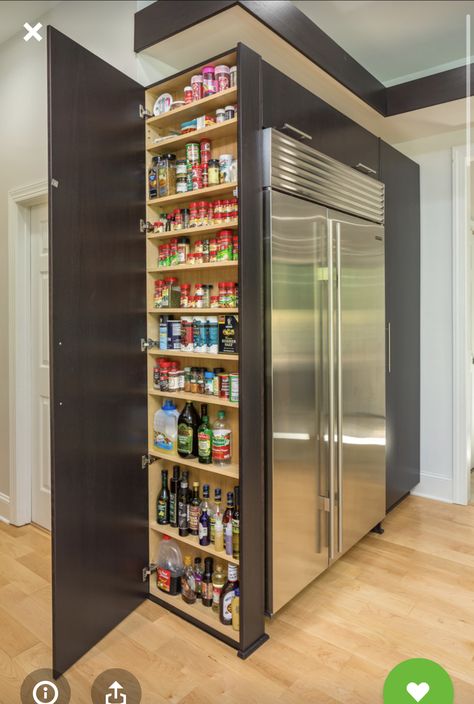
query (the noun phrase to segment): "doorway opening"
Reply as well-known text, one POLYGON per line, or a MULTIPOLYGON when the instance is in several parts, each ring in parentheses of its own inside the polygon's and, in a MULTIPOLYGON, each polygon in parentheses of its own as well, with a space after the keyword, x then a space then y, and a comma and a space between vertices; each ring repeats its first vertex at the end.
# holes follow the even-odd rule
POLYGON ((9 300, 10 304, 9 315, 10 461, 10 522, 16 526, 32 522, 47 530, 51 529, 50 494, 50 426, 49 387, 48 222, 47 181, 40 182, 9 191, 9 300))

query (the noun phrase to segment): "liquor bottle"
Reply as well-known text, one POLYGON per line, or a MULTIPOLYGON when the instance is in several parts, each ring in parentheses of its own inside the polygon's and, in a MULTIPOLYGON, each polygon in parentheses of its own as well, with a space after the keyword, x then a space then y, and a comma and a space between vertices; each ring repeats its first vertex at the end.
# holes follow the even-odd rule
POLYGON ((240 588, 235 586, 234 593, 234 598, 232 602, 232 626, 233 630, 240 632, 240 588))
POLYGON ((198 444, 197 433, 199 422, 199 418, 192 402, 186 402, 185 406, 178 419, 178 435, 177 439, 178 447, 178 454, 184 458, 198 458, 198 444))
POLYGON ((180 483, 180 488, 178 496, 178 519, 179 535, 183 537, 187 536, 189 534, 188 503, 188 485, 186 473, 184 473, 180 483))
POLYGON ((218 506, 214 515, 214 545, 216 552, 220 552, 224 551, 224 533, 223 516, 220 510, 220 506, 218 506))
POLYGON ((194 569, 195 589, 196 597, 200 600, 202 593, 202 584, 203 576, 202 561, 200 557, 196 557, 194 561, 194 569))
POLYGON ((176 464, 173 468, 173 476, 170 481, 169 511, 169 522, 172 527, 178 527, 178 495, 180 483, 180 467, 176 464))
POLYGON ((221 514, 221 510, 220 506, 221 500, 221 489, 216 487, 214 494, 214 505, 210 506, 210 537, 211 543, 215 543, 215 529, 216 515, 221 514))
POLYGON ((199 482, 193 482, 193 492, 189 510, 189 530, 190 534, 195 536, 199 535, 199 521, 201 512, 200 509, 200 505, 201 503, 199 495, 199 482))
POLYGON ((226 581, 226 577, 222 567, 219 563, 214 571, 212 580, 213 586, 213 593, 212 610, 219 614, 219 609, 221 593, 226 581))
POLYGON ((212 607, 213 593, 212 577, 213 571, 213 558, 207 557, 204 562, 205 566, 204 569, 204 573, 202 583, 202 604, 207 607, 212 607))
POLYGON ((205 417, 209 418, 208 409, 208 404, 206 403, 202 403, 201 406, 201 411, 200 418, 201 422, 203 421, 204 417, 205 417))
POLYGON ((212 431, 209 425, 208 416, 206 415, 202 418, 202 422, 198 430, 198 448, 199 462, 203 464, 211 464, 212 460, 212 431))
POLYGON ((161 525, 169 524, 169 502, 168 479, 168 470, 162 470, 162 486, 161 490, 158 495, 157 500, 157 523, 161 525))
POLYGON ((224 625, 232 626, 232 605, 235 595, 235 590, 239 588, 237 566, 230 564, 228 566, 228 574, 227 581, 224 586, 221 594, 219 614, 221 623, 224 625))
POLYGON ((235 505, 232 520, 232 554, 234 559, 240 559, 240 486, 235 486, 234 491, 235 505))
POLYGON ((217 465, 220 466, 228 465, 231 461, 232 452, 231 447, 231 441, 232 433, 225 419, 225 411, 219 410, 217 420, 213 423, 212 446, 212 462, 217 465))
POLYGON ((232 525, 234 505, 233 504, 233 493, 228 491, 227 496, 227 507, 223 517, 224 533, 224 541, 226 554, 232 556, 233 554, 233 529, 232 525))
POLYGON ((196 603, 195 580, 194 571, 192 565, 192 559, 190 555, 186 555, 184 558, 184 570, 181 579, 181 592, 182 598, 186 603, 191 604, 196 603))
POLYGON ((190 507, 191 502, 192 498, 192 490, 190 487, 189 475, 189 471, 188 470, 184 470, 182 476, 182 480, 183 478, 186 482, 188 487, 187 490, 187 497, 186 501, 187 505, 187 517, 188 529, 189 529, 190 507))

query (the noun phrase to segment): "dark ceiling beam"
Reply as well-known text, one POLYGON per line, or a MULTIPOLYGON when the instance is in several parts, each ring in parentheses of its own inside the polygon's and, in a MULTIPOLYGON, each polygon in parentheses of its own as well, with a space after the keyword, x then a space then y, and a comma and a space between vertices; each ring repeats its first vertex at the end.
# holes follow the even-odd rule
MULTIPOLYGON (((399 114, 460 99, 465 98, 467 93, 466 78, 466 67, 463 66, 399 84, 386 88, 387 108, 387 116, 399 114)), ((474 95, 474 65, 471 66, 470 96, 474 95)))

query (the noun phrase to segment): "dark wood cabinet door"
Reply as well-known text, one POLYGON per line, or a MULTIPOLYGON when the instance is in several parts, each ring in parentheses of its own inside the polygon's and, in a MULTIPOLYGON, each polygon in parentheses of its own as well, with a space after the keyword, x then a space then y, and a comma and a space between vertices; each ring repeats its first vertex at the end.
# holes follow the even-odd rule
MULTIPOLYGON (((371 176, 378 178, 379 162, 379 141, 377 137, 329 105, 312 93, 267 63, 263 62, 262 82, 263 86, 263 117, 264 127, 274 127, 279 129, 287 123, 311 136, 311 140, 305 140, 308 145, 337 160, 371 176)), ((297 137, 297 134, 287 131, 288 136, 297 137)))
POLYGON ((64 672, 144 599, 147 587, 142 581, 142 569, 148 562, 147 472, 141 469, 141 456, 147 452, 146 361, 139 340, 146 335, 145 304, 145 249, 138 223, 144 212, 144 126, 138 112, 144 88, 50 26, 48 30, 50 231, 50 272, 53 577, 53 666, 56 672, 64 672))
POLYGON ((385 184, 385 246, 386 268, 386 323, 391 327, 387 339, 390 367, 386 375, 387 442, 387 511, 420 482, 420 194, 418 165, 390 146, 381 141, 380 152, 380 165, 381 179, 385 184))

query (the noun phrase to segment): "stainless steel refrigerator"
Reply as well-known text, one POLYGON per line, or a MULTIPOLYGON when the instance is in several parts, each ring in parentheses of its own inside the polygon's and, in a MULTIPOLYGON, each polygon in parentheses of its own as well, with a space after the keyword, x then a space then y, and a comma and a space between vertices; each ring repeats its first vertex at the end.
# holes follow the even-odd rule
POLYGON ((386 348, 384 274, 384 185, 277 131, 264 130, 265 184, 266 355, 267 471, 267 613, 275 613, 382 520, 385 515, 385 378, 386 348))

